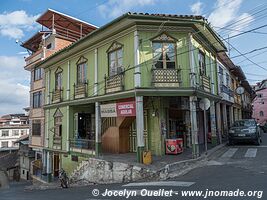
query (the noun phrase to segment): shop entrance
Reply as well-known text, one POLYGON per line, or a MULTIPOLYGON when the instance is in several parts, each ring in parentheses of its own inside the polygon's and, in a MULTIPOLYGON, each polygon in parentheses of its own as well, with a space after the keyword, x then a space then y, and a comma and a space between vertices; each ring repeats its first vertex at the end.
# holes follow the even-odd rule
MULTIPOLYGON (((135 152, 137 151, 136 147, 137 149, 137 143, 136 126, 136 121, 135 119, 130 127, 129 134, 129 152, 135 152)), ((144 138, 145 146, 145 150, 148 150, 148 129, 147 131, 148 119, 147 110, 144 110, 144 138)))
POLYGON ((94 140, 95 136, 94 131, 94 127, 93 123, 95 122, 94 118, 94 114, 86 113, 77 113, 74 115, 75 119, 75 135, 76 139, 81 139, 94 140))
POLYGON ((54 154, 53 163, 53 171, 54 177, 58 177, 59 175, 59 161, 60 163, 59 159, 59 155, 58 154, 54 154))

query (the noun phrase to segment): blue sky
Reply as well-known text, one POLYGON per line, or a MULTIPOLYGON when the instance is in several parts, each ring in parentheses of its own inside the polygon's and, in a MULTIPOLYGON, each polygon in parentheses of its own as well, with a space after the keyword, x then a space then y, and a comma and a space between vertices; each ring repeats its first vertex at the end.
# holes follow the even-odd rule
MULTIPOLYGON (((16 0, 0 1, 0 97, 0 115, 8 113, 23 112, 22 108, 29 105, 29 73, 23 69, 24 64, 23 57, 26 56, 25 49, 21 48, 15 41, 17 39, 24 41, 30 37, 41 28, 34 22, 37 17, 49 8, 56 10, 96 25, 101 26, 124 13, 129 11, 134 12, 138 12, 178 14, 199 14, 205 16, 222 37, 232 36, 267 24, 267 2, 264 0, 97 0, 16 0)), ((260 80, 267 78, 267 48, 262 47, 267 47, 267 27, 265 27, 237 37, 230 39, 230 43, 242 53, 247 53, 254 50, 258 51, 253 52, 245 55, 260 66, 253 64, 242 56, 236 57, 241 54, 231 47, 230 55, 235 63, 240 65, 244 71, 250 83, 254 83, 260 80), (264 48, 261 51, 256 49, 264 48)))

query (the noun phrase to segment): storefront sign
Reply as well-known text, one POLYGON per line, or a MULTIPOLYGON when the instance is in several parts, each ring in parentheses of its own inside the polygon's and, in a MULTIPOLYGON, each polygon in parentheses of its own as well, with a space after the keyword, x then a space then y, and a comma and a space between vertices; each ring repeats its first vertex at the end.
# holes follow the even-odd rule
POLYGON ((136 110, 135 101, 132 101, 128 102, 122 102, 107 104, 102 104, 100 107, 101 113, 101 117, 109 117, 126 116, 136 116, 136 110))
POLYGON ((117 103, 117 115, 120 116, 136 116, 136 114, 135 101, 130 101, 132 102, 123 102, 117 103))
POLYGON ((101 118, 102 117, 117 117, 116 103, 112 103, 110 104, 104 104, 100 105, 101 118))

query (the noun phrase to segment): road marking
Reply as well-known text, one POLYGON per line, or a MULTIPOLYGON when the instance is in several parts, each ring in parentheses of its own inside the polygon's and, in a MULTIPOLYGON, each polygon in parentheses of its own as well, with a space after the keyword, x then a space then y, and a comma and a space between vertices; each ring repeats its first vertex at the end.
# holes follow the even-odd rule
MULTIPOLYGON (((242 146, 240 145, 240 146, 238 146, 239 148, 267 148, 267 145, 260 145, 260 146, 256 146, 254 145, 252 146, 252 145, 244 145, 242 146)), ((237 146, 236 147, 237 147, 237 146)))
POLYGON ((134 183, 130 183, 122 186, 126 187, 141 186, 143 187, 144 186, 169 186, 184 187, 188 187, 196 183, 194 182, 190 182, 174 181, 161 181, 157 182, 146 182, 134 183))
POLYGON ((227 158, 231 158, 235 153, 238 149, 239 148, 231 148, 223 154, 222 157, 227 158))
POLYGON ((257 149, 255 148, 250 148, 246 151, 245 156, 246 157, 247 157, 251 158, 256 157, 257 151, 257 149))

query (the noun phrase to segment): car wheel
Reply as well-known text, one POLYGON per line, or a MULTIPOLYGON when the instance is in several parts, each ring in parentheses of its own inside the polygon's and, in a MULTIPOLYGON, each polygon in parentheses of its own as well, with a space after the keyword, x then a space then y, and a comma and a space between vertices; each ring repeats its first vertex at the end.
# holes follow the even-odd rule
POLYGON ((261 141, 260 137, 257 137, 256 142, 255 140, 256 145, 260 145, 261 141))

